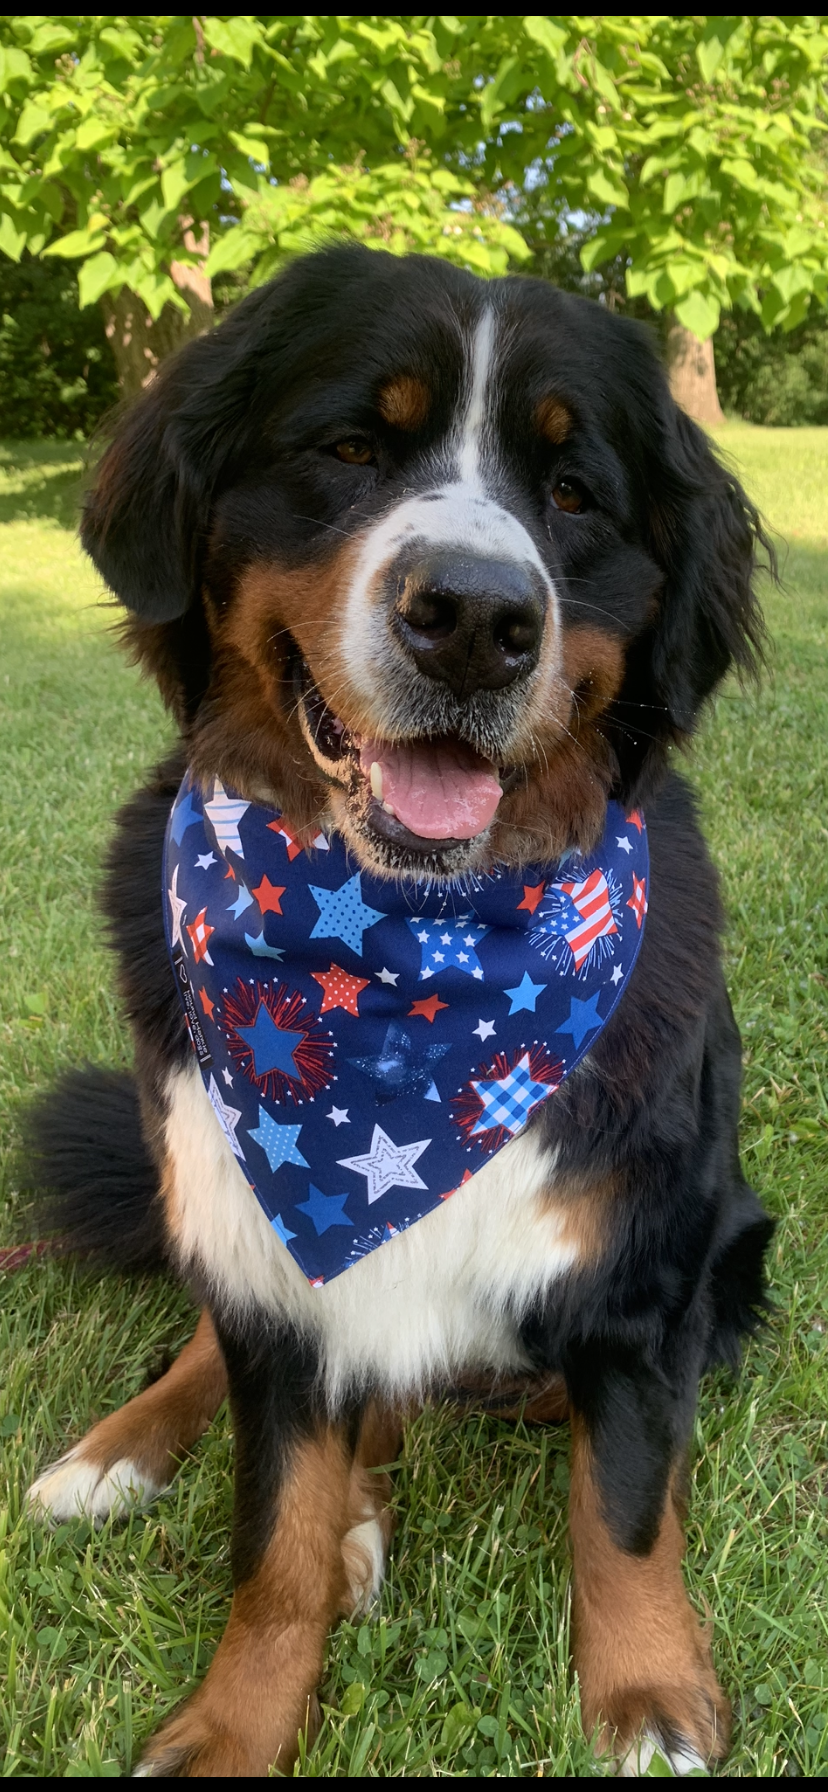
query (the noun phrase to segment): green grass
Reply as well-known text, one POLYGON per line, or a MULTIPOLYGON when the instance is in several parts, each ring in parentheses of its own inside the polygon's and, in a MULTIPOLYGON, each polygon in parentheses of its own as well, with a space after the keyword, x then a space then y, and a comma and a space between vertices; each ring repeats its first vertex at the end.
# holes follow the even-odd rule
MULTIPOLYGON (((828 503, 828 431, 724 427, 719 438, 770 521, 788 538, 784 592, 768 596, 774 669, 758 695, 727 687, 695 753, 694 774, 729 903, 728 974, 747 1049, 743 1139, 747 1170, 780 1223, 770 1262, 778 1317, 749 1351, 742 1380, 713 1377, 700 1403, 688 1539, 688 1582, 698 1609, 713 1608, 716 1664, 735 1704, 735 1739, 727 1776, 828 1775, 828 1690, 825 1448, 828 1299, 826 1012, 828 957, 825 916, 828 762, 828 503)), ((161 1284, 90 1283, 67 1265, 40 1263, 5 1279, 0 1317, 0 1410, 5 1502, 0 1527, 0 1671, 6 1776, 90 1777, 116 1774, 209 1661, 229 1607, 230 1441, 224 1417, 149 1514, 97 1534, 78 1524, 44 1535, 21 1515, 21 1495, 35 1471, 140 1386, 152 1357, 183 1342, 193 1321, 185 1297, 161 1284)), ((340 1627, 331 1641, 323 1693, 330 1717, 300 1773, 329 1776, 594 1774, 567 1671, 566 1436, 431 1412, 413 1426, 395 1475, 401 1519, 378 1618, 340 1627)), ((128 1050, 92 905, 100 847, 112 812, 169 736, 158 698, 115 654, 97 584, 68 533, 82 464, 74 447, 25 445, 0 451, 0 593, 3 807, 0 877, 4 933, 0 1002, 5 1238, 22 1235, 14 1153, 20 1106, 58 1068, 84 1058, 123 1063, 128 1050)))

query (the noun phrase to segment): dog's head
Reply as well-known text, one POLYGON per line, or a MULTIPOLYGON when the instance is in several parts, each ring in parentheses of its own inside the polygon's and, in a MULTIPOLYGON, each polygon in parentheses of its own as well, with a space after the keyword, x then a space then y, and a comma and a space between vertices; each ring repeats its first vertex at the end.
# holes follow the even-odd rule
POLYGON ((755 512, 696 427, 676 408, 645 332, 597 306, 521 277, 485 282, 436 260, 338 248, 300 261, 167 364, 116 431, 83 515, 83 544, 130 613, 130 639, 183 722, 194 770, 280 807, 299 832, 334 824, 370 870, 451 876, 492 861, 543 861, 599 835, 609 794, 629 803, 644 798, 662 773, 668 744, 691 733, 700 707, 731 663, 751 664, 761 627, 751 585, 759 527, 755 512))

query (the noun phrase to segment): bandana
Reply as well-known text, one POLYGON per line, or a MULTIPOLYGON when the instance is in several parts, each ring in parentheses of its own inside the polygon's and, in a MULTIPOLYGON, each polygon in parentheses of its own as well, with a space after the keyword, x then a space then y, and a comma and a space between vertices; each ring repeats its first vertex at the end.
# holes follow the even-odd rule
POLYGON ((360 871, 336 833, 303 847, 280 812, 245 800, 215 781, 204 795, 187 774, 173 806, 166 838, 164 904, 170 957, 194 1052, 219 1125, 269 1221, 313 1286, 324 1283, 436 1207, 518 1134, 593 1046, 621 998, 641 945, 647 905, 648 851, 643 817, 610 802, 604 835, 596 851, 514 871, 500 866, 444 885, 429 879, 390 882, 360 871))

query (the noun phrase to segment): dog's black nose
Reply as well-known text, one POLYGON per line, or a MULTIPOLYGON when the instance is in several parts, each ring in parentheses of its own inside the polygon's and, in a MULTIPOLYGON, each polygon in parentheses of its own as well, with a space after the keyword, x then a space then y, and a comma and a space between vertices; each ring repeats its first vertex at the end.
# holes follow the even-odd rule
POLYGON ((456 554, 424 556, 398 577, 393 619, 396 634, 423 674, 448 685, 461 700, 480 689, 497 690, 528 674, 538 664, 545 614, 545 592, 539 573, 529 565, 456 554))

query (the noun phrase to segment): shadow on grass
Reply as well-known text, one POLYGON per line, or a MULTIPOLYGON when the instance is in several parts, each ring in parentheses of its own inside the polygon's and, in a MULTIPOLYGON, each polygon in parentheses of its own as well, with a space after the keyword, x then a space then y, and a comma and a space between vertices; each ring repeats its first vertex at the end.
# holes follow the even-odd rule
POLYGON ((74 531, 78 525, 84 490, 96 458, 96 450, 93 444, 72 442, 8 440, 0 443, 0 523, 24 521, 49 523, 74 531))

